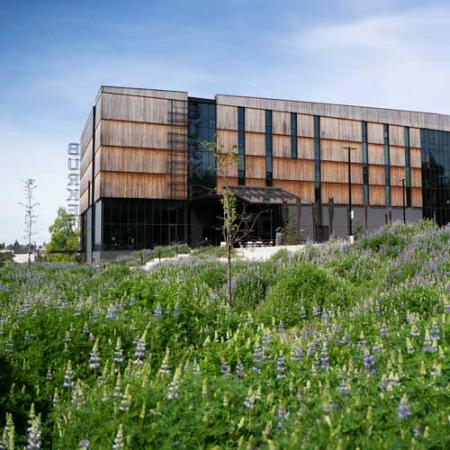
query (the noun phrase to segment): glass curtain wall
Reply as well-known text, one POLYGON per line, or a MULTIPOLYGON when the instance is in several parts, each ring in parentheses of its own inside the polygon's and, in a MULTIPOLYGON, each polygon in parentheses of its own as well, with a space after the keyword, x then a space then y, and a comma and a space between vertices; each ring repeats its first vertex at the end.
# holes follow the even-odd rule
POLYGON ((450 222, 450 132, 436 131, 422 128, 421 133, 422 184, 423 202, 423 213, 424 217, 433 219, 440 225, 444 225, 450 222))

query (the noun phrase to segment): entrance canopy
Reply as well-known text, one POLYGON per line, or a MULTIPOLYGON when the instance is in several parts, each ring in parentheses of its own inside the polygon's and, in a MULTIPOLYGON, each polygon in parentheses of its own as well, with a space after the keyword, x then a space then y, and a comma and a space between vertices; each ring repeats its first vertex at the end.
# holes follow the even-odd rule
POLYGON ((230 191, 238 198, 248 203, 253 204, 297 204, 300 199, 300 197, 276 187, 263 187, 241 186, 229 186, 230 191))

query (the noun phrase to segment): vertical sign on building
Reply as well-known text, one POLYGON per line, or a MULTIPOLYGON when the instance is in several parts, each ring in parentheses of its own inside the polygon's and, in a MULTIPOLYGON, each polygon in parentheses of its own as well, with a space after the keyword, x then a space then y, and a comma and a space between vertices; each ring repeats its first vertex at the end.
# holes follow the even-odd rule
POLYGON ((76 143, 70 143, 67 150, 68 160, 67 200, 66 198, 66 202, 67 208, 68 213, 75 216, 79 216, 79 196, 80 174, 80 144, 76 143))

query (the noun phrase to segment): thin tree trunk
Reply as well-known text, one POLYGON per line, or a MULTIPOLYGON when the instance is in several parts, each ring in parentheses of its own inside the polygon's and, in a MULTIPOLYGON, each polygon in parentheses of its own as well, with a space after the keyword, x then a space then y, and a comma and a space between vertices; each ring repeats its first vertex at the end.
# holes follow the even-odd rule
POLYGON ((228 263, 227 272, 227 277, 228 297, 228 304, 231 308, 232 302, 232 278, 231 257, 231 246, 228 242, 227 245, 227 265, 228 263))

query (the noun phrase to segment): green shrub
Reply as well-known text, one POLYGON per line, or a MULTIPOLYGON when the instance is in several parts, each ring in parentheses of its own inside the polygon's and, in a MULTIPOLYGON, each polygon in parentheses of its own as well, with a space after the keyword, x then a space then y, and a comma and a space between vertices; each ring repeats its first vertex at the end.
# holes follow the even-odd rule
POLYGON ((262 304, 259 310, 259 317, 266 323, 271 323, 273 318, 276 322, 281 321, 286 325, 296 325, 300 320, 300 314, 304 311, 307 317, 312 318, 315 308, 326 308, 331 307, 335 308, 348 306, 351 299, 351 292, 347 284, 343 281, 311 263, 302 263, 289 266, 280 273, 277 282, 267 296, 267 300, 262 304))

